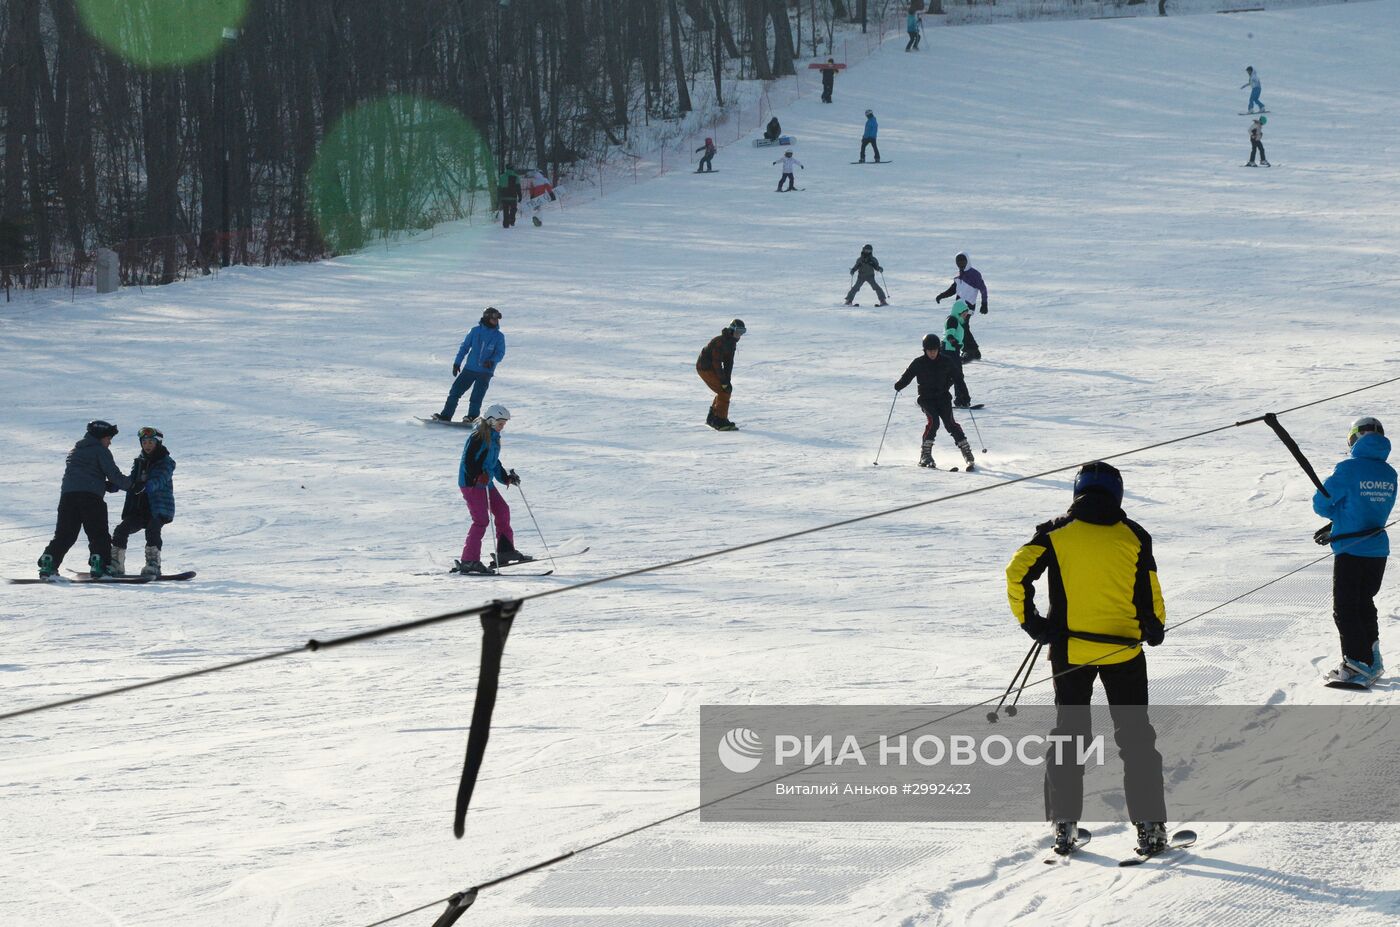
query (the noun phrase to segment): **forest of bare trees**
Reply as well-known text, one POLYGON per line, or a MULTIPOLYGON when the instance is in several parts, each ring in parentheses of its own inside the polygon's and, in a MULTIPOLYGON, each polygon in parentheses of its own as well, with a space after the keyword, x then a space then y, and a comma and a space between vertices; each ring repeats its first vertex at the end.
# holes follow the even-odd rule
POLYGON ((891 0, 211 0, 181 4, 160 0, 0 0, 0 266, 47 266, 87 259, 96 247, 116 247, 128 282, 164 282, 210 266, 302 260, 357 247, 387 230, 423 228, 488 202, 502 164, 539 166, 551 174, 627 141, 633 121, 677 118, 690 111, 697 88, 722 105, 726 78, 770 79, 791 73, 798 54, 823 54, 835 24, 884 14, 891 0))

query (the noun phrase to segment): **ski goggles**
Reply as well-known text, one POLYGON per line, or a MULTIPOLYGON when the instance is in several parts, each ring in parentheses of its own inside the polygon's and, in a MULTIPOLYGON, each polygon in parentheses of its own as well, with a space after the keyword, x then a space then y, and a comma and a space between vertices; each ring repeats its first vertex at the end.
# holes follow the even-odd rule
POLYGON ((138 430, 137 434, 139 441, 152 440, 158 443, 162 443, 164 434, 157 429, 149 426, 138 430))

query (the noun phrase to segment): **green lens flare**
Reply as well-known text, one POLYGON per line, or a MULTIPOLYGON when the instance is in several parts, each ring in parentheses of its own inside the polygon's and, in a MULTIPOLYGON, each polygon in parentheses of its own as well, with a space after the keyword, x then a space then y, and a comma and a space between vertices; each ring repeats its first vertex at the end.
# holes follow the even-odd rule
POLYGON ((75 0, 81 18, 88 32, 103 45, 132 64, 149 69, 183 65, 205 60, 217 54, 227 31, 238 27, 246 14, 249 0, 75 0))
POLYGON ((491 154, 481 136, 466 119, 450 107, 412 96, 391 96, 359 104, 344 114, 326 134, 319 147, 307 180, 309 204, 326 244, 338 254, 357 249, 376 236, 402 230, 427 228, 437 223, 462 217, 470 212, 472 192, 486 190, 491 182, 491 154))

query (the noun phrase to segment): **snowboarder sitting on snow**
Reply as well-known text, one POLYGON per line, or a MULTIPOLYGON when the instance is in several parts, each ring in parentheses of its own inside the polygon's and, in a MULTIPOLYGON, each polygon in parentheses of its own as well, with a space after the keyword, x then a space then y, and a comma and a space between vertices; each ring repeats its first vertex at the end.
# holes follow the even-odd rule
POLYGON ((873 245, 866 244, 849 273, 856 276, 856 280, 849 290, 845 298, 845 305, 852 305, 855 296, 861 287, 867 284, 873 288, 879 300, 879 307, 888 305, 885 293, 875 280, 876 271, 883 273, 883 269, 873 254, 873 245))
POLYGON ((102 420, 88 422, 85 436, 74 445, 67 458, 62 482, 54 535, 38 561, 39 578, 46 579, 56 574, 66 554, 76 541, 80 527, 87 536, 90 554, 89 567, 93 577, 110 576, 111 540, 108 528, 108 516, 104 493, 133 488, 132 480, 120 471, 110 451, 111 440, 118 432, 118 427, 102 420))
POLYGON ((490 575, 496 572, 481 562, 481 544, 493 516, 497 541, 497 561, 500 566, 533 561, 533 557, 521 553, 514 546, 509 507, 493 481, 497 480, 506 485, 518 485, 521 479, 514 470, 506 471, 499 461, 501 434, 511 416, 504 406, 498 404, 490 407, 465 444, 459 467, 459 489, 469 508, 472 524, 466 537, 460 560, 455 563, 453 571, 466 574, 490 575))
POLYGON ((433 414, 432 418, 441 421, 451 421, 461 397, 470 388, 472 392, 465 421, 472 421, 477 418, 496 366, 504 358, 506 347, 504 335, 498 330, 502 316, 496 308, 487 306, 478 325, 472 328, 462 342, 452 366, 454 379, 442 411, 433 414))
MULTIPOLYGON (((987 314, 988 310, 987 289, 981 273, 970 265, 970 260, 966 252, 959 252, 954 259, 959 272, 948 288, 936 297, 936 302, 955 294, 970 306, 976 306, 979 293, 981 298, 980 314, 987 314)), ((980 349, 970 330, 970 318, 964 322, 964 334, 961 359, 965 361, 975 361, 981 358, 980 349)))
POLYGON ((743 320, 734 319, 719 335, 709 341, 699 355, 696 365, 696 372, 715 395, 707 416, 706 424, 716 430, 725 431, 737 430, 737 426, 728 419, 729 405, 732 392, 732 375, 737 341, 747 332, 743 320))
POLYGON ((1334 558, 1333 585, 1333 617, 1340 636, 1343 662, 1325 678, 1348 688, 1369 688, 1384 670, 1378 639, 1378 617, 1374 599, 1380 588, 1389 552, 1388 536, 1383 526, 1388 522, 1396 500, 1397 480, 1396 470, 1386 463, 1391 447, 1380 420, 1367 416, 1354 421, 1349 436, 1350 456, 1339 463, 1312 500, 1314 513, 1331 520, 1330 540, 1334 558))
POLYGON ((946 318, 943 342, 943 349, 947 355, 952 372, 954 392, 954 404, 956 408, 966 409, 971 407, 971 399, 965 380, 962 360, 959 353, 964 343, 967 322, 973 310, 959 298, 946 318))
POLYGON ((878 123, 872 110, 868 109, 865 111, 866 121, 864 127, 860 150, 859 163, 865 163, 866 157, 865 153, 868 145, 873 149, 875 163, 879 163, 881 159, 880 154, 876 140, 878 131, 878 123))
POLYGON ((801 163, 795 159, 793 152, 788 150, 782 158, 773 162, 774 165, 782 163, 782 172, 776 192, 783 192, 785 182, 789 191, 795 190, 795 181, 794 168, 806 169, 801 163))
POLYGON ((696 172, 713 172, 712 160, 717 151, 717 148, 712 138, 707 137, 703 145, 695 150, 697 153, 704 152, 703 156, 700 160, 696 172))
POLYGON ((514 226, 517 215, 518 206, 522 193, 519 176, 512 167, 507 166, 500 176, 498 184, 498 197, 501 208, 503 228, 510 228, 514 226))
POLYGON ((952 376, 952 367, 942 351, 938 334, 930 333, 923 338, 923 354, 912 361, 894 386, 897 393, 917 377, 918 384, 918 403, 926 416, 926 426, 923 432, 919 467, 935 467, 931 452, 940 420, 961 452, 969 470, 975 465, 975 460, 963 430, 953 416, 952 404, 948 392, 952 376))
MULTIPOLYGON (((1160 851, 1166 844, 1162 758, 1155 745, 1155 734, 1146 713, 1149 697, 1147 666, 1141 643, 1157 647, 1164 639, 1165 610, 1149 534, 1122 512, 1123 481, 1117 468, 1098 461, 1084 465, 1074 480, 1073 501, 1066 515, 1039 525, 1032 540, 1017 551, 1006 568, 1008 603, 1021 628, 1040 645, 1049 645, 1058 721, 1051 735, 1091 740, 1089 706, 1096 677, 1102 682, 1113 721, 1115 738, 1124 766, 1124 788, 1129 815, 1136 827, 1140 855, 1160 851), (1048 611, 1042 615, 1035 605, 1035 580, 1049 571, 1048 611)), ((1077 749, 1066 748, 1046 755, 1045 800, 1057 851, 1068 852, 1073 846, 1083 808, 1083 768, 1077 749)))
POLYGON ((1248 133, 1251 144, 1250 156, 1246 166, 1256 166, 1255 158, 1257 153, 1260 164, 1266 167, 1270 166, 1265 154, 1264 148, 1262 144, 1262 133, 1263 127, 1267 122, 1267 117, 1261 115, 1252 122, 1248 133))
POLYGON ((1247 110, 1252 114, 1257 106, 1261 112, 1266 109, 1260 100, 1261 85, 1257 74, 1252 66, 1248 66, 1246 70, 1247 80, 1240 89, 1247 87, 1251 88, 1251 93, 1249 98, 1247 110))
POLYGON ((128 539, 135 531, 145 529, 145 564, 141 571, 143 576, 159 576, 161 572, 162 528, 173 521, 175 513, 173 478, 175 462, 164 445, 162 432, 152 427, 143 427, 138 432, 141 452, 133 462, 130 477, 133 487, 128 490, 122 513, 122 519, 112 535, 111 575, 126 575, 125 561, 128 539))
POLYGON ((821 68, 821 77, 823 90, 821 97, 822 102, 827 103, 831 103, 835 77, 838 69, 835 66, 834 58, 828 58, 825 67, 821 68))
POLYGON ((780 124, 778 118, 775 116, 770 119, 764 133, 764 139, 775 142, 779 139, 782 133, 780 124))

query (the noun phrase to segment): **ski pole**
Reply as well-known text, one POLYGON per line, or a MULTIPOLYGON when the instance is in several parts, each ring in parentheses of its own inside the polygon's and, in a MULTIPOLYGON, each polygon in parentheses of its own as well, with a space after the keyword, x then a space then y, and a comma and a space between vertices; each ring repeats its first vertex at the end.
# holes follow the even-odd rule
POLYGON ((1044 645, 1037 643, 1032 655, 1029 665, 1013 700, 1011 705, 1006 710, 1007 717, 1014 717, 1017 713, 1017 705, 1024 689, 1029 683, 1035 664, 1044 645))
POLYGON ((998 719, 998 714, 1012 690, 1025 672, 1027 664, 1038 651, 1041 645, 1036 641, 1031 647, 1022 661, 1001 699, 994 710, 988 713, 986 717, 990 723, 996 723, 998 719))
POLYGON ((892 418, 892 414, 899 394, 896 390, 894 399, 891 404, 891 406, 877 452, 873 465, 878 467, 878 458, 882 450, 884 441, 886 437, 889 425, 892 418))
POLYGON ((552 569, 557 568, 551 552, 529 505, 528 501, 525 496, 519 482, 515 482, 515 486, 521 495, 522 501, 525 505, 530 518, 540 538, 542 545, 551 564, 552 569))
POLYGON ((882 270, 880 274, 882 284, 884 288, 887 301, 892 293, 891 292, 884 275, 882 270))
MULTIPOLYGON (((973 424, 979 440, 979 443, 985 443, 980 433, 980 428, 978 427, 975 415, 970 407, 967 410, 973 424)), ((988 453, 988 450, 985 446, 980 449, 982 454, 988 453)))

